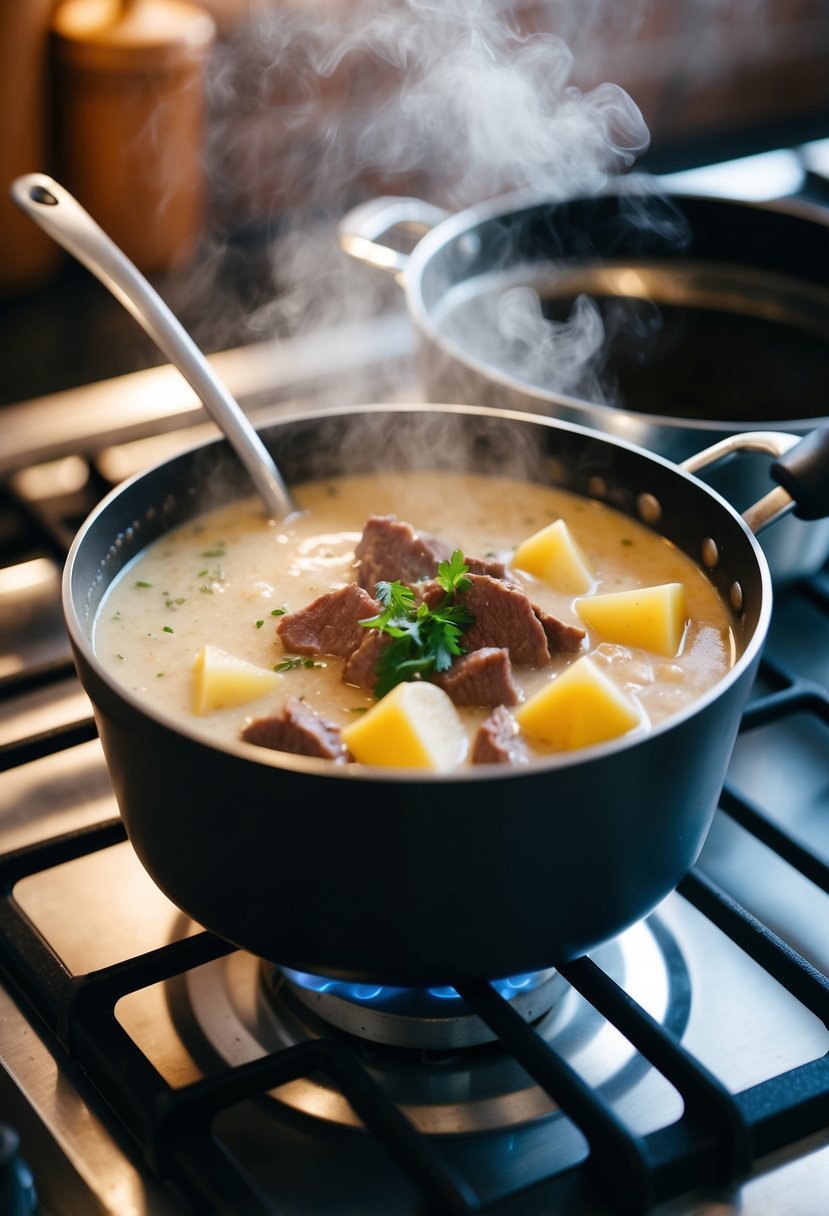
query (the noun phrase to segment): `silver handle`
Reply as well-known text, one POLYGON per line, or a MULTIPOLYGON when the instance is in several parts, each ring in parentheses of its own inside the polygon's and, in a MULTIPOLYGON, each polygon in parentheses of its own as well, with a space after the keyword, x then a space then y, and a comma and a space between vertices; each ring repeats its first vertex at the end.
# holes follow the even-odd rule
POLYGON ((383 238, 400 229, 414 230, 420 237, 449 217, 449 212, 416 198, 384 196, 359 205, 347 213, 338 224, 338 237, 341 248, 352 258, 396 276, 401 282, 409 259, 409 254, 384 243, 383 238))
POLYGON ((47 175, 33 172, 16 179, 9 188, 14 202, 50 236, 95 275, 126 308, 188 381, 237 453, 261 496, 270 517, 281 519, 297 510, 280 473, 261 440, 239 405, 218 378, 205 357, 149 282, 68 191, 47 175))
MULTIPOLYGON (((759 452, 778 458, 802 441, 802 436, 784 432, 760 431, 739 433, 727 437, 681 462, 679 466, 682 470, 694 474, 728 457, 743 452, 759 452)), ((790 494, 780 486, 776 487, 743 512, 743 518, 749 528, 756 535, 794 509, 796 502, 790 494)))

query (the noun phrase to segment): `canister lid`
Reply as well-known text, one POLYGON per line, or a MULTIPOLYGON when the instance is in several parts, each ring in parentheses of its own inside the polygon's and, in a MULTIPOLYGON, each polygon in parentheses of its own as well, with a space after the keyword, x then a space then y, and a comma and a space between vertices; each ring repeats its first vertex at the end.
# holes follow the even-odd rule
POLYGON ((58 7, 52 19, 52 27, 61 61, 74 67, 101 72, 121 72, 128 70, 165 71, 204 53, 215 38, 216 28, 212 17, 202 8, 183 0, 65 0, 58 7))

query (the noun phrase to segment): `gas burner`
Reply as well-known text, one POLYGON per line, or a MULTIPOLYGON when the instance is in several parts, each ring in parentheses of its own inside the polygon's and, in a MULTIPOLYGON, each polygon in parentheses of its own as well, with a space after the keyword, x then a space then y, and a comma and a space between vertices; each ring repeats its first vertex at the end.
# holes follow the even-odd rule
MULTIPOLYGON (((455 1050, 491 1042, 497 1037, 479 1017, 472 1012, 451 986, 420 989, 346 982, 284 968, 273 970, 269 982, 276 1001, 283 981, 289 985, 296 998, 327 1023, 360 1038, 396 1047, 429 1050, 455 1050)), ((549 1012, 568 988, 553 969, 492 982, 495 988, 527 1022, 532 1022, 549 1012)))
MULTIPOLYGON (((291 981, 282 970, 239 951, 171 980, 167 987, 168 1008, 183 1041, 206 1072, 218 1066, 242 1064, 287 1047, 325 1037, 344 1037, 359 1053, 367 1070, 421 1132, 440 1136, 504 1130, 537 1123, 559 1113, 555 1104, 498 1042, 477 1042, 482 1024, 449 988, 414 995, 429 1010, 423 1020, 413 1010, 411 992, 374 992, 380 1003, 372 1008, 370 985, 362 993, 318 992, 291 981), (451 1011, 437 1016, 433 1006, 442 999, 450 1003, 451 1011), (361 1023, 357 1034, 341 1024, 356 1018, 361 1023), (392 1038, 392 1043, 379 1042, 371 1027, 392 1038), (413 1035, 416 1044, 400 1045, 419 1020, 413 1035), (394 1000, 403 1000, 405 1013, 395 1008, 394 1000)), ((527 978, 527 992, 516 989, 513 999, 539 1035, 593 1086, 610 1100, 647 1081, 648 1067, 628 1041, 554 971, 527 978)), ((654 1018, 680 1038, 687 1024, 690 1007, 690 982, 685 962, 673 937, 655 915, 594 952, 592 959, 654 1018)), ((272 1099, 294 1110, 342 1126, 360 1127, 360 1120, 344 1097, 326 1078, 313 1077, 290 1082, 270 1091, 272 1099)))

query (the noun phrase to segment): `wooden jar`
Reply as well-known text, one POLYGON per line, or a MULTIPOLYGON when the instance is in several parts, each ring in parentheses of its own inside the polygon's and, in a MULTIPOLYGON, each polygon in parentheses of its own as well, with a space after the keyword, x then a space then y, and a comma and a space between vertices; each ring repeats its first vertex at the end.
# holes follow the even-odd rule
POLYGON ((57 159, 60 177, 106 232, 144 272, 160 272, 186 264, 194 254, 203 228, 205 200, 203 158, 206 112, 204 89, 206 63, 217 32, 212 18, 202 9, 183 0, 65 0, 55 12, 52 27, 55 49, 57 159))
POLYGON ((59 261, 59 251, 54 242, 14 205, 7 190, 13 179, 23 174, 47 169, 49 165, 49 29, 54 0, 11 0, 0 4, 0 296, 13 295, 37 288, 48 278, 59 261))

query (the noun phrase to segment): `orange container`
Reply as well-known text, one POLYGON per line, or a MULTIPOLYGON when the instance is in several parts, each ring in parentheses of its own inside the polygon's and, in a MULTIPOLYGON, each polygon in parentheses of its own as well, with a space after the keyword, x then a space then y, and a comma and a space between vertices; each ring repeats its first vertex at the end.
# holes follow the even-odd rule
POLYGON ((215 23, 205 10, 181 0, 65 0, 54 14, 52 29, 55 47, 55 111, 58 175, 97 221, 144 272, 161 272, 187 263, 194 254, 203 229, 205 201, 203 158, 206 112, 204 89, 206 63, 216 35, 215 23))
POLYGON ((25 0, 0 3, 0 294, 9 295, 35 288, 47 279, 60 260, 58 246, 12 204, 7 187, 18 175, 43 169, 49 164, 49 131, 48 114, 49 82, 48 61, 49 29, 54 0, 25 0))

